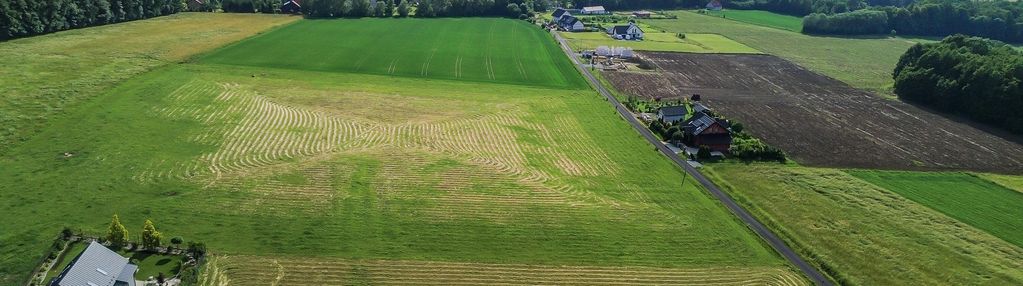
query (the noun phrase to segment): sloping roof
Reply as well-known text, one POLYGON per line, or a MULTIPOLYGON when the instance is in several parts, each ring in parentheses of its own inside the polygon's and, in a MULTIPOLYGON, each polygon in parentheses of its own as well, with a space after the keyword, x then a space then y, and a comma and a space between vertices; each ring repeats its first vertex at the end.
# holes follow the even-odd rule
POLYGON ((605 8, 602 6, 589 6, 582 8, 582 11, 605 11, 605 8))
POLYGON ((632 23, 627 24, 629 25, 617 25, 611 28, 612 34, 617 35, 623 35, 628 34, 628 30, 631 26, 632 27, 636 25, 632 23))
POLYGON ((684 106, 671 106, 661 107, 658 111, 664 116, 682 116, 688 114, 688 112, 687 108, 683 105, 684 106))
POLYGON ((564 27, 569 27, 574 26, 576 22, 580 22, 580 20, 575 17, 571 15, 567 15, 561 18, 560 25, 564 27))
MULTIPOLYGON (((89 245, 61 274, 55 281, 54 285, 67 286, 111 286, 115 284, 122 275, 128 263, 128 258, 123 257, 97 242, 93 241, 89 245)), ((133 265, 131 269, 132 271, 129 277, 133 277, 135 267, 133 265)), ((132 278, 129 285, 134 285, 134 279, 132 278)))
POLYGON ((294 3, 293 4, 299 7, 301 7, 300 0, 284 0, 283 4, 282 6, 290 4, 294 3))
POLYGON ((131 264, 127 264, 122 270, 116 279, 117 281, 122 282, 126 282, 127 286, 136 286, 135 282, 134 275, 138 268, 138 266, 131 264))
POLYGON ((552 14, 553 17, 556 18, 560 17, 567 12, 566 10, 561 8, 557 8, 552 14))
POLYGON ((696 112, 691 118, 684 122, 684 129, 691 134, 696 135, 703 133, 706 129, 715 124, 719 124, 723 128, 727 128, 726 124, 724 124, 716 119, 702 112, 696 112))
POLYGON ((710 110, 702 104, 700 103, 694 103, 693 108, 694 112, 705 112, 710 110))

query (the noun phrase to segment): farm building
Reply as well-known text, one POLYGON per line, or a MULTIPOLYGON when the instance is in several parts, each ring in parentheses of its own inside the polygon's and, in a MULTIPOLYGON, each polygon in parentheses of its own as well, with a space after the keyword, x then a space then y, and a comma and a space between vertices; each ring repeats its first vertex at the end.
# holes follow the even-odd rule
POLYGON ((559 23, 564 16, 571 16, 571 14, 566 10, 562 8, 557 8, 552 14, 552 18, 553 22, 558 23, 559 23))
POLYGON ((300 0, 285 0, 280 8, 282 13, 286 13, 293 14, 301 13, 301 7, 300 0))
POLYGON ((630 23, 627 25, 617 25, 612 27, 607 30, 607 33, 613 38, 621 40, 641 40, 643 37, 643 33, 642 29, 638 27, 635 23, 630 23))
POLYGON ((72 261, 49 285, 54 286, 136 286, 134 276, 138 268, 135 264, 130 264, 128 258, 123 257, 99 243, 92 241, 87 248, 72 261))
POLYGON ((652 12, 646 11, 636 11, 632 13, 634 17, 639 18, 651 18, 652 14, 652 12))
POLYGON ((558 23, 558 26, 562 28, 563 30, 572 32, 581 31, 585 30, 585 24, 577 18, 573 16, 569 15, 564 15, 558 23))
POLYGON ((696 112, 701 113, 705 113, 709 111, 709 109, 705 106, 702 104, 697 102, 693 104, 693 111, 696 112))
POLYGON ((689 119, 682 124, 683 133, 686 135, 687 145, 698 147, 699 146, 707 146, 713 151, 725 153, 729 150, 732 139, 727 122, 715 118, 703 112, 697 112, 689 119))
POLYGON ((707 10, 718 11, 722 10, 723 7, 721 2, 718 0, 712 0, 705 6, 707 10))
POLYGON ((205 5, 204 0, 190 0, 188 1, 187 2, 187 7, 188 11, 202 11, 205 5))
POLYGON ((599 15, 608 14, 608 13, 603 6, 589 6, 581 9, 580 12, 581 14, 590 15, 599 15))
POLYGON ((662 121, 667 122, 674 122, 683 120, 688 113, 687 109, 683 104, 678 106, 667 106, 659 108, 657 112, 657 118, 662 121))

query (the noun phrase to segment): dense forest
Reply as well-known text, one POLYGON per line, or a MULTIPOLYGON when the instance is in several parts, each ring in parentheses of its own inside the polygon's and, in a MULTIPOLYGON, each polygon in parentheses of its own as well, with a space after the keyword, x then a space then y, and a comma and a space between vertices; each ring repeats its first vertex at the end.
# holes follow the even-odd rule
POLYGON ((918 44, 909 49, 900 59, 893 73, 896 94, 902 99, 927 106, 940 111, 957 114, 984 123, 1003 128, 1017 134, 1023 134, 1023 118, 1018 112, 1023 109, 1023 54, 1012 47, 996 41, 960 35, 946 37, 940 43, 918 44))
POLYGON ((1023 2, 998 0, 990 1, 941 0, 921 0, 902 7, 887 6, 866 8, 868 12, 858 11, 830 15, 812 14, 804 18, 804 32, 826 34, 866 34, 895 33, 903 35, 932 36, 945 36, 958 33, 985 37, 1010 42, 1023 42, 1023 2), (886 17, 879 17, 878 12, 883 12, 886 17))
POLYGON ((180 0, 0 0, 0 41, 12 38, 36 35, 77 28, 142 19, 176 13, 185 9, 185 3, 180 0))
POLYGON ((603 6, 607 9, 612 11, 621 10, 652 9, 667 9, 690 8, 703 7, 709 0, 573 0, 569 2, 572 7, 579 8, 587 6, 603 6))

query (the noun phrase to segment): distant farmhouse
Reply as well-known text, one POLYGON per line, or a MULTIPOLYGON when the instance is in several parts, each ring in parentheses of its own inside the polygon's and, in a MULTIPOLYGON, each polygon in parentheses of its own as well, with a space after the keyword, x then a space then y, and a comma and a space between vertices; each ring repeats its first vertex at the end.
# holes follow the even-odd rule
POLYGON ((626 25, 617 25, 612 27, 607 30, 607 33, 613 38, 623 40, 639 40, 643 39, 644 32, 634 23, 630 23, 626 25))
POLYGON ((581 8, 580 13, 586 15, 599 15, 608 14, 608 13, 603 6, 588 6, 588 7, 581 8))
POLYGON ((80 254, 56 277, 52 281, 48 286, 136 286, 134 276, 138 268, 135 264, 130 264, 128 258, 124 257, 94 241, 80 254))
POLYGON ((728 124, 725 120, 718 120, 704 112, 695 112, 694 115, 682 124, 682 128, 685 135, 691 146, 707 146, 712 151, 725 153, 729 150, 732 139, 728 124))
POLYGON ((683 120, 688 113, 688 111, 685 105, 681 105, 677 106, 668 106, 659 108, 657 112, 657 118, 662 121, 667 122, 674 122, 683 120))
POLYGON ((705 6, 707 10, 718 11, 722 10, 723 7, 721 2, 718 0, 712 0, 705 6))
POLYGON ((561 17, 561 19, 558 23, 558 26, 564 30, 573 32, 582 31, 586 30, 585 24, 577 18, 571 15, 566 15, 561 17))
POLYGON ((571 14, 565 9, 561 8, 557 8, 552 14, 552 18, 553 22, 557 23, 561 21, 562 17, 567 16, 571 16, 571 14))
POLYGON ((295 14, 301 13, 301 5, 300 0, 284 0, 284 2, 280 8, 282 13, 295 14))

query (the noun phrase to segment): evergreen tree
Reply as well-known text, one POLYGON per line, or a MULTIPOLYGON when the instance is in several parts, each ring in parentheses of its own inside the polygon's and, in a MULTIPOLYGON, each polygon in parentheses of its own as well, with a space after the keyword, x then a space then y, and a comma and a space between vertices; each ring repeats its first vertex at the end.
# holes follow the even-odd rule
POLYGON ((127 229, 121 223, 117 214, 114 214, 106 236, 106 240, 113 244, 116 247, 121 247, 127 244, 129 235, 127 229))
POLYGON ((400 0, 400 2, 398 6, 397 7, 397 12, 400 17, 408 17, 409 13, 409 5, 407 1, 408 0, 400 0))
POLYGON ((155 227, 151 220, 147 219, 144 224, 142 232, 142 244, 143 248, 150 249, 157 247, 159 247, 161 243, 162 235, 155 227))
POLYGON ((384 10, 384 17, 389 17, 393 16, 395 7, 394 0, 383 0, 387 2, 386 3, 384 10))

